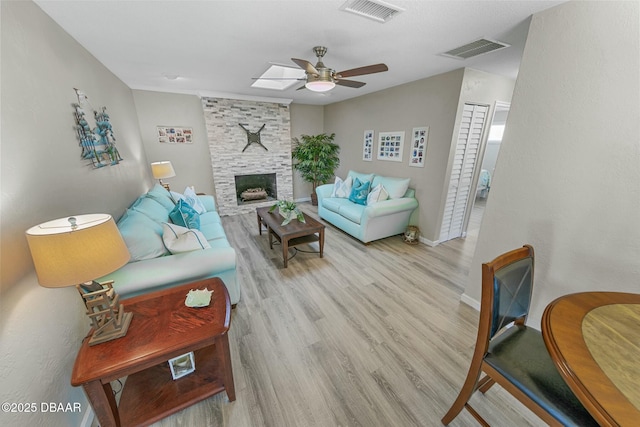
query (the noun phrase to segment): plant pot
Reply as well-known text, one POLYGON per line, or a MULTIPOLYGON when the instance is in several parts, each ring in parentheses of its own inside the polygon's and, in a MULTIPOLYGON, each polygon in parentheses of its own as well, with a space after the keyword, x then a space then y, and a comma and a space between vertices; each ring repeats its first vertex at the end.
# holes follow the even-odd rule
POLYGON ((313 206, 317 206, 318 204, 317 194, 314 192, 312 192, 311 195, 311 201, 313 206))

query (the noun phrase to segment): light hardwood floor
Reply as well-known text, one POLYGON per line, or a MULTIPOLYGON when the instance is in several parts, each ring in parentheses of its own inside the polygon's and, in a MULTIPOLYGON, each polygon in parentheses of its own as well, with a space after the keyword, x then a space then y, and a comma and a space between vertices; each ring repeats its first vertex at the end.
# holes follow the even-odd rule
MULTIPOLYGON (((283 269, 279 247, 269 250, 266 234, 259 236, 255 214, 222 218, 231 245, 237 250, 239 279, 242 286, 242 298, 232 316, 230 341, 237 400, 230 404, 224 392, 158 422, 156 426, 436 426, 456 396, 464 380, 473 349, 478 312, 458 300, 465 286, 480 222, 477 216, 472 218, 468 236, 432 248, 424 245, 406 245, 399 235, 365 245, 328 224, 326 231, 325 256, 322 260, 315 254, 298 252, 289 262, 289 268, 283 269)), ((497 385, 484 396, 476 395, 472 400, 475 408, 494 426, 540 426, 544 424, 497 385)), ((464 410, 451 426, 477 426, 472 417, 464 410)), ((305 212, 316 216, 317 209, 309 204, 301 204, 305 212)))

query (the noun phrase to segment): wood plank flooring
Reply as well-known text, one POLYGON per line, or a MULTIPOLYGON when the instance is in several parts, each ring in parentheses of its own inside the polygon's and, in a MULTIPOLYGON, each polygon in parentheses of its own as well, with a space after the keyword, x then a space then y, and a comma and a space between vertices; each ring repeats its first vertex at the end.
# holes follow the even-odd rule
MULTIPOLYGON (((473 349, 478 312, 458 301, 464 288, 480 222, 472 218, 468 236, 431 248, 421 244, 414 246, 403 243, 400 235, 364 245, 327 223, 324 259, 313 253, 298 252, 283 270, 279 246, 270 251, 266 234, 258 235, 255 213, 223 218, 223 224, 232 246, 237 250, 239 279, 242 286, 242 297, 232 316, 230 339, 237 400, 231 404, 224 392, 158 422, 154 426, 276 426, 439 426, 441 418, 457 395, 466 374, 473 349)), ((473 406, 494 426, 538 426, 545 425, 501 388, 495 385, 486 395, 472 397, 473 406)), ((472 417, 464 410, 451 426, 477 426, 472 417)), ((317 218, 317 209, 309 204, 301 204, 302 210, 317 218)), ((299 248, 313 250, 313 245, 299 248)))

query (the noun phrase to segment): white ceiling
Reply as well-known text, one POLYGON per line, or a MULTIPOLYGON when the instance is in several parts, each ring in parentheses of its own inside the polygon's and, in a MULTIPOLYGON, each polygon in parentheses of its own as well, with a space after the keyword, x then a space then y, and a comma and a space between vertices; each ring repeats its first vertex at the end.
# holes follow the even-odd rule
POLYGON ((216 96, 266 98, 283 98, 298 103, 324 105, 460 68, 469 67, 515 78, 526 37, 529 16, 563 1, 387 1, 406 10, 384 24, 339 10, 345 0, 295 0, 123 1, 104 0, 70 1, 36 0, 37 4, 67 32, 132 89, 137 89, 216 96), (389 72, 350 78, 367 83, 361 88, 337 87, 324 95, 304 90, 296 91, 300 83, 284 91, 251 88, 252 78, 258 77, 273 63, 292 65, 291 57, 305 59, 315 64, 316 60, 312 48, 317 45, 327 46, 324 64, 337 71, 378 63, 388 64, 389 72), (462 61, 437 55, 482 37, 512 44, 510 48, 462 61), (165 77, 171 75, 180 77, 172 81, 165 77))

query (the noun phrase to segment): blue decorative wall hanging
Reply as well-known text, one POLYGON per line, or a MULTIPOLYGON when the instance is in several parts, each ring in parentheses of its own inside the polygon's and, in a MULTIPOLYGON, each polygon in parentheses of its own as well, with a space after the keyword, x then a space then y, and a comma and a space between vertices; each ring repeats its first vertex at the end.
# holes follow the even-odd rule
POLYGON ((94 109, 88 101, 88 97, 84 93, 79 90, 74 88, 78 97, 79 104, 73 104, 75 110, 74 114, 77 124, 76 129, 82 151, 81 157, 91 161, 91 165, 95 168, 118 164, 122 159, 115 145, 115 138, 109 116, 106 112, 106 107, 102 107, 100 112, 94 109), (86 103, 93 111, 96 127, 92 129, 85 116, 85 112, 81 106, 86 103))

